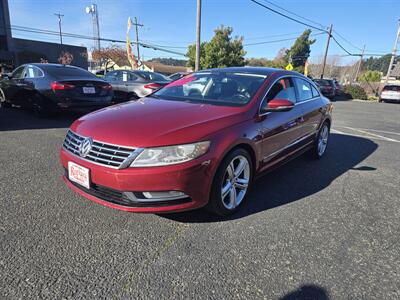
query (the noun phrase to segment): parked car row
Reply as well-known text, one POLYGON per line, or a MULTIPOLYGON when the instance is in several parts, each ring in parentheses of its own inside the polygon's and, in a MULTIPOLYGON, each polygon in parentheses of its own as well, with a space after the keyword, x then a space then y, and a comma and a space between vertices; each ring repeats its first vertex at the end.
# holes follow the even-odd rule
POLYGON ((92 73, 77 67, 57 64, 22 64, 10 74, 4 74, 0 83, 0 106, 7 107, 14 105, 32 109, 37 117, 46 117, 54 112, 67 110, 82 111, 90 111, 116 103, 140 98, 150 94, 172 81, 163 75, 154 72, 121 70, 108 72, 102 79, 92 73))
POLYGON ((326 151, 331 123, 332 106, 329 100, 322 96, 315 83, 298 73, 268 68, 223 68, 173 76, 174 80, 153 72, 121 70, 105 73, 104 80, 89 72, 77 67, 55 64, 27 64, 19 67, 0 81, 0 104, 5 107, 15 105, 32 108, 37 116, 43 117, 54 111, 70 109, 79 110, 91 110, 115 103, 140 98, 144 99, 120 104, 88 114, 75 121, 67 132, 60 154, 65 173, 63 178, 67 185, 85 197, 107 206, 126 211, 139 212, 173 212, 194 209, 205 206, 213 213, 226 216, 236 212, 244 203, 250 187, 256 177, 306 151, 316 158, 321 158, 326 151))
POLYGON ((335 100, 333 99, 342 92, 343 92, 342 88, 338 81, 335 79, 314 79, 313 81, 317 84, 322 94, 331 100, 335 100))

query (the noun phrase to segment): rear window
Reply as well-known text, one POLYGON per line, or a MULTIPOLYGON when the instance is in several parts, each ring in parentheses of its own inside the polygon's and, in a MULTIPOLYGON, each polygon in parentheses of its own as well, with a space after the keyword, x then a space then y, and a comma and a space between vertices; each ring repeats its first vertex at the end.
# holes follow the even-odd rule
POLYGON ((388 91, 400 91, 400 86, 392 85, 390 86, 385 86, 383 89, 383 90, 388 91))
POLYGON ((158 73, 150 72, 141 72, 137 74, 139 75, 139 76, 149 81, 163 81, 167 82, 172 81, 163 75, 158 73))
POLYGON ((323 86, 330 86, 330 83, 326 80, 314 80, 314 83, 315 81, 318 85, 323 86))
POLYGON ((57 77, 86 77, 95 78, 97 77, 93 74, 87 71, 80 68, 67 67, 61 66, 49 66, 45 68, 45 72, 46 71, 50 74, 57 77))

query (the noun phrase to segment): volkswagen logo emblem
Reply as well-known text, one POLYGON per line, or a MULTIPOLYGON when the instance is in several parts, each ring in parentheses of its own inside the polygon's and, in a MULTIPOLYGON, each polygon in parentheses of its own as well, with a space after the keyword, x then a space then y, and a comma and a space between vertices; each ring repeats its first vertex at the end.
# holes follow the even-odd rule
POLYGON ((85 138, 81 143, 79 146, 78 151, 80 156, 84 158, 85 157, 88 155, 92 147, 93 141, 91 138, 85 138))

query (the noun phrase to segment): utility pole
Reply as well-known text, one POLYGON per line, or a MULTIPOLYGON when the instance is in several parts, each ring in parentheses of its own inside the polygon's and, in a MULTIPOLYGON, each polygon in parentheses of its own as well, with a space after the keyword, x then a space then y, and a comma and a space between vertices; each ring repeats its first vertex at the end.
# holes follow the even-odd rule
POLYGON ((60 13, 54 13, 54 15, 58 17, 59 29, 60 44, 62 45, 63 44, 62 37, 61 22, 61 17, 65 16, 64 15, 60 13))
POLYGON ((200 40, 201 32, 201 0, 197 0, 197 10, 196 29, 196 48, 195 67, 195 71, 198 71, 200 68, 200 44, 201 38, 200 40))
POLYGON ((388 82, 388 81, 392 67, 393 65, 397 50, 397 46, 399 42, 400 32, 400 19, 397 21, 399 22, 398 27, 397 35, 395 41, 395 43, 393 49, 391 58, 388 69, 385 81, 385 86, 388 82))
POLYGON ((140 63, 140 47, 139 42, 138 27, 142 27, 145 25, 141 24, 138 24, 137 19, 137 17, 135 17, 135 23, 132 24, 135 25, 136 29, 136 37, 137 53, 138 63, 140 63))
POLYGON ((365 50, 366 45, 364 45, 363 48, 362 52, 360 56, 360 60, 358 65, 356 73, 355 72, 354 82, 356 82, 359 74, 362 63, 363 57, 365 50))
POLYGON ((331 37, 332 29, 333 25, 331 24, 329 28, 328 35, 328 37, 325 51, 324 58, 323 62, 322 71, 320 78, 323 79, 325 70, 326 63, 328 51, 331 37))
POLYGON ((99 20, 98 9, 96 4, 91 4, 90 6, 86 7, 86 12, 87 14, 91 14, 92 17, 93 31, 94 49, 96 50, 100 50, 100 35, 99 20))

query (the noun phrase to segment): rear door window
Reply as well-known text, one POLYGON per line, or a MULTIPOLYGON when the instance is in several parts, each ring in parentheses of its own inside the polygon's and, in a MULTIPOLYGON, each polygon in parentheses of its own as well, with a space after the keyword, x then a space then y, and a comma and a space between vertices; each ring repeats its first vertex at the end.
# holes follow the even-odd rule
POLYGON ((138 76, 137 76, 134 74, 130 72, 129 72, 128 76, 128 80, 130 81, 134 81, 138 80, 138 76))
POLYGON ((299 78, 295 78, 297 91, 298 93, 298 102, 302 102, 313 98, 313 93, 311 88, 311 84, 305 80, 299 78))
POLYGON ((21 66, 19 67, 15 70, 14 71, 12 74, 12 79, 17 79, 22 78, 23 72, 25 68, 25 66, 21 66))
POLYGON ((25 78, 36 78, 43 77, 44 74, 43 73, 40 69, 34 66, 28 66, 25 71, 25 78))
POLYGON ((105 79, 108 81, 116 81, 117 79, 117 71, 112 71, 107 73, 106 72, 105 79))

